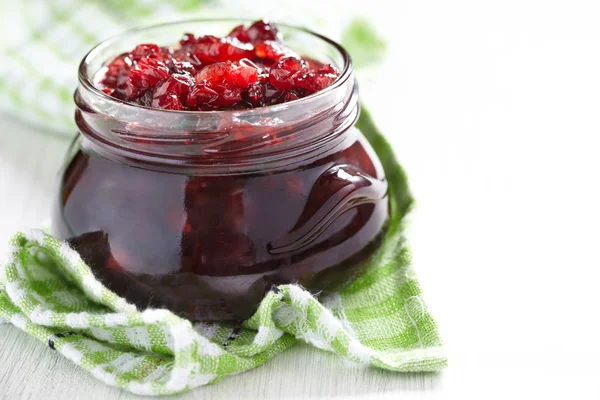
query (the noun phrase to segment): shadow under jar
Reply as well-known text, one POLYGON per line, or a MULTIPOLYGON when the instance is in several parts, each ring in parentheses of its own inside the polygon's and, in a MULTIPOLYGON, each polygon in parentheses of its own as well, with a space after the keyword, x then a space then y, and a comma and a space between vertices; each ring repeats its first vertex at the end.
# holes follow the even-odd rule
POLYGON ((192 320, 243 320, 251 315, 266 292, 275 284, 297 282, 313 292, 336 290, 361 272, 366 260, 382 241, 388 216, 387 184, 380 161, 366 140, 354 126, 358 115, 357 88, 350 58, 343 48, 325 37, 301 29, 278 25, 287 43, 300 54, 338 66, 342 74, 332 86, 309 97, 269 107, 231 111, 172 111, 147 108, 113 99, 95 87, 95 78, 109 59, 142 42, 153 42, 167 46, 184 31, 213 34, 226 32, 239 21, 216 20, 180 22, 130 32, 102 43, 87 55, 80 65, 75 118, 79 131, 62 172, 52 225, 53 234, 70 242, 106 286, 140 307, 163 307, 192 320))

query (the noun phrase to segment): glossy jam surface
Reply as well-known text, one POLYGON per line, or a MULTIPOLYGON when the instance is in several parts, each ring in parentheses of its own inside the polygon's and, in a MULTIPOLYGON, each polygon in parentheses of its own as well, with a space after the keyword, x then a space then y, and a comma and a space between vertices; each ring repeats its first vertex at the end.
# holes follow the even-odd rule
POLYGON ((140 44, 129 52, 119 55, 109 63, 99 80, 99 86, 106 93, 116 98, 136 104, 159 109, 200 111, 246 109, 284 103, 308 96, 324 89, 332 84, 340 74, 335 67, 302 57, 285 46, 280 39, 277 26, 272 23, 259 20, 249 26, 239 25, 223 38, 209 35, 197 37, 187 32, 176 46, 163 47, 150 43, 140 44))
POLYGON ((320 157, 285 169, 255 174, 209 176, 164 172, 121 164, 80 148, 65 169, 53 222, 54 235, 68 239, 108 287, 141 307, 165 307, 185 317, 197 320, 241 320, 251 315, 266 292, 275 284, 298 282, 313 291, 334 290, 361 271, 362 263, 380 243, 388 215, 387 185, 378 162, 369 146, 353 127, 342 144, 320 157))

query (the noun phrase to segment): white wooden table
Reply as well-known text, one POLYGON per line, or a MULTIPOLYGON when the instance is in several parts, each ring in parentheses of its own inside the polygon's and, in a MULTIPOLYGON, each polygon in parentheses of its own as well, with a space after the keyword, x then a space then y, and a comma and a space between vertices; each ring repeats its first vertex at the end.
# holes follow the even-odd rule
MULTIPOLYGON (((182 397, 226 399, 329 398, 503 398, 600 398, 600 330, 598 310, 600 303, 600 124, 600 32, 598 3, 591 0, 565 3, 536 0, 492 2, 467 0, 399 3, 396 12, 382 19, 381 27, 391 40, 390 59, 381 75, 385 78, 364 93, 382 130, 388 135, 407 170, 418 202, 410 233, 415 263, 430 308, 438 321, 451 363, 444 373, 402 375, 350 365, 329 354, 300 345, 268 362, 265 366, 194 391, 182 397)), ((0 250, 18 227, 38 226, 48 218, 49 200, 67 143, 41 135, 5 117, 0 117, 0 250)), ((0 398, 88 399, 130 396, 98 382, 48 348, 9 325, 0 325, 0 398)))

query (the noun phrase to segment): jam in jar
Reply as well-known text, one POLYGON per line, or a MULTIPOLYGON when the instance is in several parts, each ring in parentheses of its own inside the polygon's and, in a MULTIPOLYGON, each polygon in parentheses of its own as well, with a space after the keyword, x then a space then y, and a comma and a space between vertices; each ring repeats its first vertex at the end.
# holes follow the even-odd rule
POLYGON ((79 69, 79 86, 75 94, 78 133, 61 174, 52 223, 53 235, 68 240, 106 286, 140 307, 166 308, 191 320, 243 320, 251 315, 264 295, 273 285, 295 282, 314 292, 335 290, 357 275, 383 238, 388 220, 387 182, 375 152, 354 125, 359 112, 357 90, 350 58, 343 48, 331 40, 302 29, 279 25, 279 31, 291 49, 307 57, 310 73, 336 74, 325 87, 312 93, 302 91, 270 103, 248 104, 242 100, 229 108, 210 103, 202 107, 164 107, 147 99, 135 100, 120 97, 100 83, 115 55, 124 54, 143 42, 168 45, 183 32, 227 33, 237 21, 207 20, 166 24, 130 32, 101 43, 84 58, 79 69))

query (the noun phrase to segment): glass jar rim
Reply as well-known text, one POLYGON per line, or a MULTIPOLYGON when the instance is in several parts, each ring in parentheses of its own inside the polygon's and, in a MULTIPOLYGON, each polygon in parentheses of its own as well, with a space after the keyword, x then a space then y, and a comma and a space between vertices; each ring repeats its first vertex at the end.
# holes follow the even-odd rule
POLYGON ((332 46, 340 53, 344 64, 339 76, 329 87, 305 97, 288 102, 272 105, 239 110, 194 111, 184 110, 170 110, 148 107, 112 97, 97 87, 93 81, 94 76, 97 71, 89 72, 88 68, 94 58, 105 48, 110 46, 128 36, 170 26, 192 23, 213 23, 217 22, 250 23, 255 20, 243 18, 195 18, 191 19, 180 20, 129 29, 102 41, 91 49, 83 58, 78 67, 78 79, 84 89, 101 98, 103 102, 123 106, 146 110, 166 115, 197 116, 225 116, 229 114, 239 116, 260 114, 260 112, 276 112, 281 109, 302 105, 326 96, 340 87, 352 76, 353 70, 352 58, 341 44, 325 36, 303 27, 274 22, 278 26, 305 33, 317 38, 332 46))
POLYGON ((102 42, 91 50, 84 58, 79 68, 79 85, 74 97, 76 105, 75 122, 85 139, 85 145, 107 158, 145 167, 150 165, 169 170, 174 166, 218 170, 227 172, 265 170, 274 166, 279 167, 313 157, 340 142, 358 116, 358 87, 355 81, 351 58, 344 48, 335 41, 306 29, 283 24, 278 25, 293 46, 300 53, 328 59, 341 70, 340 76, 328 88, 303 98, 275 105, 239 110, 211 111, 186 111, 166 110, 142 106, 116 99, 103 92, 94 83, 98 72, 115 56, 144 41, 161 43, 166 38, 187 31, 195 31, 205 26, 208 31, 251 21, 247 19, 225 18, 207 18, 178 21, 129 30, 102 42))

